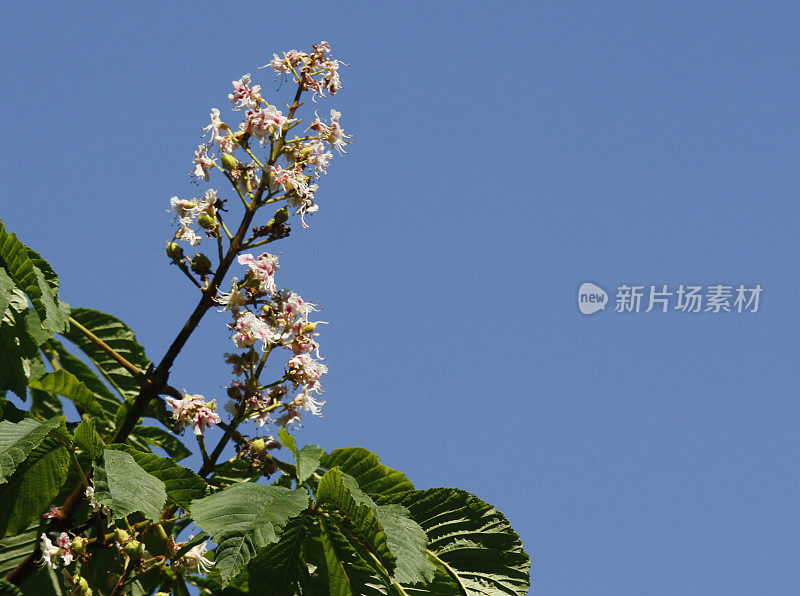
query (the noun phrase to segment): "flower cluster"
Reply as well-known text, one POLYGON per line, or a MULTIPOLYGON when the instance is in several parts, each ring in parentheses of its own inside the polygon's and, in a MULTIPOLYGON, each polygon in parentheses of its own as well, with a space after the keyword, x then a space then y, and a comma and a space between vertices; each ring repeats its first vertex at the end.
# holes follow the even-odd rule
POLYGON ((206 427, 220 422, 221 420, 218 414, 216 414, 216 404, 214 400, 206 402, 203 395, 195 395, 185 394, 181 400, 170 397, 165 397, 168 403, 173 409, 173 418, 180 424, 184 426, 191 424, 196 435, 202 435, 206 427))
POLYGON ((192 227, 195 221, 203 228, 210 231, 215 230, 217 225, 216 220, 218 207, 221 206, 221 201, 217 196, 216 190, 208 189, 203 198, 188 199, 180 199, 176 196, 170 199, 171 210, 175 212, 181 225, 175 235, 175 240, 187 241, 193 246, 199 245, 203 238, 197 234, 192 227))
POLYGON ((261 68, 271 67, 276 73, 287 75, 291 73, 298 84, 302 84, 304 89, 313 92, 314 97, 319 96, 325 97, 325 90, 332 95, 336 94, 341 87, 339 71, 341 64, 338 60, 332 60, 327 55, 332 51, 327 41, 323 41, 313 46, 313 51, 309 54, 295 50, 285 52, 282 59, 273 53, 273 60, 261 68))
POLYGON ((99 512, 105 515, 110 515, 110 510, 108 506, 102 505, 102 506, 96 501, 94 496, 95 490, 93 485, 90 485, 86 488, 84 493, 88 500, 90 506, 95 513, 99 512))
POLYGON ((250 254, 239 255, 238 262, 250 268, 241 284, 235 277, 230 292, 219 293, 216 301, 233 314, 233 321, 229 326, 233 331, 232 341, 237 348, 251 350, 242 354, 226 354, 226 361, 233 366, 233 374, 246 379, 230 384, 228 393, 231 398, 232 414, 253 419, 261 426, 273 421, 269 413, 281 407, 285 412, 274 421, 283 425, 300 420, 303 410, 319 416, 323 402, 314 398, 313 394, 322 392, 320 378, 328 371, 327 366, 318 361, 320 357, 316 330, 318 322, 311 322, 308 317, 317 308, 296 293, 288 290, 276 290, 274 275, 279 266, 277 256, 265 253, 257 258, 250 254), (258 354, 252 350, 259 343, 265 358, 275 347, 282 347, 293 352, 288 361, 284 379, 266 388, 249 381, 260 367, 258 354), (295 389, 301 388, 301 392, 287 403, 283 403, 288 389, 283 383, 289 381, 295 389))

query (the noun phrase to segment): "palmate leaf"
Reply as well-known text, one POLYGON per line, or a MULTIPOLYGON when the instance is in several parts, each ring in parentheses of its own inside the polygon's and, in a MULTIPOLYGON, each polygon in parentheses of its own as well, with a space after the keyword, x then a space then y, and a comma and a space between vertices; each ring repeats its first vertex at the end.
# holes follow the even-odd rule
POLYGON ((90 389, 67 370, 61 369, 46 374, 39 378, 29 382, 29 387, 65 397, 74 403, 81 412, 85 412, 93 416, 103 416, 104 411, 100 404, 96 401, 90 389))
MULTIPOLYGON (((65 445, 69 439, 63 421, 63 417, 56 417, 60 424, 44 437, 19 465, 9 479, 0 486, 0 526, 0 536, 13 536, 25 530, 31 522, 41 517, 58 493, 67 478, 69 465, 69 455, 65 445)), ((9 424, 5 422, 0 425, 9 424)))
POLYGON ((252 483, 237 483, 206 497, 192 502, 190 510, 195 523, 211 535, 212 539, 218 546, 216 550, 215 567, 225 587, 264 547, 278 541, 284 528, 290 519, 300 514, 309 505, 309 495, 302 489, 293 491, 283 488, 252 483))
POLYGON ((178 505, 188 512, 191 501, 205 496, 207 487, 206 481, 192 471, 175 463, 171 459, 158 456, 151 453, 144 453, 125 445, 113 444, 109 448, 128 453, 144 471, 163 481, 169 504, 178 505))
MULTIPOLYGON (((72 310, 71 316, 81 325, 142 371, 146 371, 150 363, 141 345, 137 342, 134 334, 128 326, 114 316, 90 309, 78 308, 72 310)), ((95 343, 91 340, 74 324, 64 335, 81 349, 99 370, 109 384, 126 399, 135 398, 140 392, 139 384, 126 369, 95 343)))
MULTIPOLYGON (((402 506, 395 504, 378 505, 360 489, 354 478, 346 474, 341 474, 338 468, 334 468, 321 479, 317 495, 318 503, 332 503, 353 522, 356 527, 360 514, 359 510, 366 507, 372 511, 385 537, 385 543, 388 550, 395 559, 394 564, 385 566, 393 584, 428 582, 433 578, 435 568, 429 559, 426 550, 427 539, 424 531, 411 517, 408 511, 402 506), (328 495, 328 490, 335 486, 335 496, 331 499, 328 495), (348 495, 357 506, 355 512, 349 502, 348 495)), ((359 542, 371 549, 369 540, 365 540, 359 529, 342 527, 344 533, 353 532, 358 535, 359 542)))
POLYGON ((91 419, 86 419, 81 422, 74 431, 74 441, 76 445, 82 449, 90 460, 98 458, 102 453, 104 446, 102 439, 96 430, 95 421, 91 419))
POLYGON ((60 333, 68 328, 69 306, 59 301, 57 295, 58 280, 55 274, 50 266, 36 252, 31 250, 18 240, 15 234, 8 233, 0 220, 0 262, 5 268, 17 287, 29 297, 40 320, 42 328, 51 333, 60 333), (45 267, 46 274, 37 264, 37 263, 45 267))
POLYGON ((58 415, 63 414, 63 406, 61 400, 57 395, 35 389, 29 387, 29 391, 31 399, 31 404, 30 413, 35 417, 41 420, 46 420, 58 415))
POLYGON ((306 445, 299 451, 295 440, 286 429, 282 427, 279 432, 279 441, 288 448, 295 455, 296 466, 295 468, 298 481, 302 483, 306 480, 316 471, 325 452, 319 445, 306 445))
POLYGON ((355 478, 361 490, 369 494, 391 494, 414 490, 414 486, 403 473, 381 464, 377 455, 361 447, 350 447, 335 450, 322 458, 321 465, 327 469, 338 467, 346 474, 355 478))
POLYGON ((316 493, 317 505, 340 513, 349 520, 349 529, 368 550, 391 578, 397 563, 397 556, 389 550, 385 531, 378 519, 372 500, 367 501, 354 484, 352 477, 348 477, 350 482, 346 482, 345 476, 339 468, 332 468, 321 479, 316 493))
MULTIPOLYGON (((404 505, 427 534, 429 541, 428 549, 437 562, 437 578, 446 570, 451 582, 458 586, 462 593, 470 596, 523 595, 528 593, 530 559, 523 549, 521 541, 505 517, 498 510, 466 491, 447 488, 440 488, 421 491, 413 491, 376 498, 377 502, 384 504, 392 503, 404 505)), ((431 586, 417 587, 412 593, 449 593, 445 591, 425 591, 431 586)))
POLYGON ((95 500, 102 505, 108 506, 111 510, 111 521, 119 519, 137 511, 143 513, 148 520, 156 521, 161 517, 167 498, 164 482, 144 470, 129 453, 112 449, 105 449, 102 458, 95 462, 94 473, 95 500))
MULTIPOLYGON (((330 516, 319 521, 319 540, 325 562, 324 570, 328 580, 327 591, 331 596, 380 596, 397 593, 391 590, 388 574, 377 571, 374 567, 375 563, 367 552, 363 557, 357 552, 361 549, 357 540, 352 540, 342 532, 343 520, 336 515, 330 516)), ((316 593, 322 593, 317 586, 316 593)))

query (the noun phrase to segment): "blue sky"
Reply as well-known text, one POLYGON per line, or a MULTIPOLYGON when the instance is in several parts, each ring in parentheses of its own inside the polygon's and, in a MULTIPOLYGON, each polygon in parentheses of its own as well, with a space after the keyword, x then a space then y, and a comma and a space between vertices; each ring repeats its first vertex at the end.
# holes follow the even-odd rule
MULTIPOLYGON (((324 305, 322 347, 328 366, 325 418, 309 420, 297 439, 328 448, 359 444, 379 453, 385 463, 406 472, 418 487, 455 486, 474 492, 507 514, 533 559, 533 594, 793 594, 798 584, 798 400, 798 242, 800 8, 794 3, 612 3, 308 3, 298 4, 220 3, 10 4, 4 7, 0 99, 5 117, 0 162, 3 185, 0 214, 7 227, 45 255, 61 276, 65 301, 114 313, 131 325, 153 359, 159 359, 196 301, 192 288, 162 255, 171 233, 168 197, 197 194, 186 175, 211 107, 227 108, 231 81, 251 71, 271 98, 290 99, 260 67, 275 53, 326 39, 345 62, 342 92, 319 109, 340 109, 344 128, 356 141, 329 171, 318 194, 320 212, 282 244, 278 283, 324 305), (578 313, 576 291, 581 282, 594 281, 612 294, 620 284, 760 285, 764 288, 758 313, 578 313)), ((172 384, 208 396, 221 395, 229 376, 220 354, 231 349, 223 315, 208 317, 173 370, 172 384)))

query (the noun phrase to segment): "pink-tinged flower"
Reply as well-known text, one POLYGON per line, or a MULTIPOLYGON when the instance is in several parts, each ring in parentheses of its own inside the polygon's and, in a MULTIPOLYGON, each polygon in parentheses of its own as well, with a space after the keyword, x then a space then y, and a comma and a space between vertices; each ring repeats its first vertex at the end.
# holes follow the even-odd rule
POLYGON ((290 425, 295 426, 300 426, 300 421, 302 417, 302 412, 297 409, 293 404, 288 409, 275 420, 276 424, 283 427, 290 425))
POLYGON ((257 109, 262 99, 260 85, 250 86, 251 80, 249 72, 239 80, 231 82, 235 91, 227 96, 233 105, 235 110, 241 110, 242 108, 253 109, 257 109))
POLYGON ((246 112, 246 121, 239 126, 241 130, 250 134, 257 138, 263 144, 269 141, 272 134, 276 131, 279 138, 282 134, 283 126, 294 121, 294 119, 290 120, 272 105, 269 105, 265 108, 261 108, 251 109, 246 112))
POLYGON ((294 194, 303 197, 309 195, 313 196, 313 192, 317 189, 316 185, 309 186, 309 177, 301 171, 296 169, 283 169, 279 165, 270 167, 272 175, 272 182, 278 184, 288 193, 294 194))
POLYGON ((47 565, 52 569, 56 569, 58 564, 57 557, 61 557, 65 566, 68 566, 72 561, 74 557, 70 549, 70 538, 67 533, 63 532, 56 537, 55 545, 43 532, 41 535, 40 549, 42 552, 42 556, 39 562, 47 565))
POLYGON ((187 394, 180 400, 170 397, 165 398, 169 404, 173 409, 173 418, 184 425, 192 424, 195 435, 202 435, 206 427, 220 422, 220 418, 216 413, 216 404, 214 400, 206 402, 204 396, 187 394))
POLYGON ((282 303, 284 313, 290 317, 300 316, 306 318, 311 312, 316 311, 315 304, 309 302, 305 302, 298 294, 289 290, 283 290, 280 295, 280 299, 282 303))
POLYGON ((346 153, 343 148, 350 142, 346 139, 352 138, 352 135, 345 135, 339 121, 341 113, 336 110, 331 110, 331 122, 329 125, 324 123, 319 117, 311 124, 309 128, 317 132, 321 133, 321 138, 327 142, 340 153, 346 153))
POLYGON ((208 147, 205 145, 200 145, 195 153, 195 156, 193 161, 195 168, 193 174, 198 180, 200 179, 209 180, 209 172, 211 168, 215 166, 214 160, 207 155, 208 147))
MULTIPOLYGON (((305 220, 305 214, 313 214, 319 210, 319 206, 308 196, 290 195, 287 199, 287 204, 295 209, 295 213, 301 215, 301 223, 304 228, 308 229, 309 227, 305 220)), ((309 191, 312 195, 317 190, 318 186, 315 184, 309 187, 309 191)))
POLYGON ((315 399, 307 389, 294 398, 293 402, 296 407, 302 408, 306 411, 310 411, 313 415, 322 416, 321 411, 322 406, 327 402, 321 401, 315 399))
POLYGON ((280 268, 278 261, 278 256, 267 253, 262 253, 256 260, 252 254, 243 254, 238 256, 238 262, 242 265, 247 265, 250 269, 254 277, 261 282, 259 288, 261 292, 268 293, 272 293, 276 291, 276 286, 274 280, 274 274, 276 270, 280 268))
POLYGON ((333 156, 331 152, 325 150, 325 147, 321 141, 317 141, 309 144, 308 146, 311 150, 311 153, 307 159, 307 163, 315 167, 316 169, 317 175, 327 173, 326 169, 330 164, 330 160, 333 156))
POLYGON ((328 370, 327 366, 315 360, 307 353, 302 353, 291 358, 287 364, 288 374, 297 387, 298 384, 303 385, 306 391, 313 391, 320 392, 321 389, 319 381, 322 375, 326 374, 328 370))
POLYGON ((266 323, 251 312, 247 311, 237 318, 234 326, 235 332, 232 339, 237 348, 242 349, 252 347, 256 341, 262 341, 262 350, 265 349, 265 345, 271 341, 273 336, 272 330, 266 323))
POLYGON ((184 240, 189 242, 193 247, 201 243, 202 237, 196 234, 196 233, 191 227, 193 219, 189 217, 180 219, 181 226, 176 233, 175 238, 177 240, 184 240))
POLYGON ((44 518, 49 519, 64 519, 65 517, 63 513, 61 512, 60 508, 53 506, 48 511, 48 512, 43 515, 44 518))

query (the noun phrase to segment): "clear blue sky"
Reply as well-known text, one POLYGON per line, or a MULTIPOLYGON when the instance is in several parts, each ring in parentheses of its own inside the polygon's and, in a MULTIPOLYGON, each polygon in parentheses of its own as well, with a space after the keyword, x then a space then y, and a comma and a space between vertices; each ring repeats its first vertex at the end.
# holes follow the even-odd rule
MULTIPOLYGON (((797 3, 573 4, 473 3, 152 3, 4 4, 0 98, 3 111, 0 214, 7 226, 48 258, 62 278, 62 297, 72 304, 112 312, 131 324, 153 360, 160 358, 197 297, 162 253, 171 232, 168 197, 196 194, 186 175, 211 107, 226 108, 231 81, 251 71, 272 94, 272 75, 255 69, 277 52, 328 39, 337 57, 351 64, 343 73, 344 90, 320 109, 337 108, 356 141, 323 181, 311 230, 299 228, 283 243, 278 283, 324 304, 322 346, 328 367, 325 419, 309 420, 297 439, 326 447, 363 445, 408 474, 418 487, 458 486, 477 494, 506 513, 533 558, 533 594, 790 594, 800 585, 798 483, 798 253, 800 7, 797 3), (575 291, 587 279, 612 292, 619 284, 762 284, 759 313, 578 313, 575 291)), ((207 318, 173 371, 172 384, 212 397, 230 378, 220 354, 231 349, 223 315, 207 318)))

